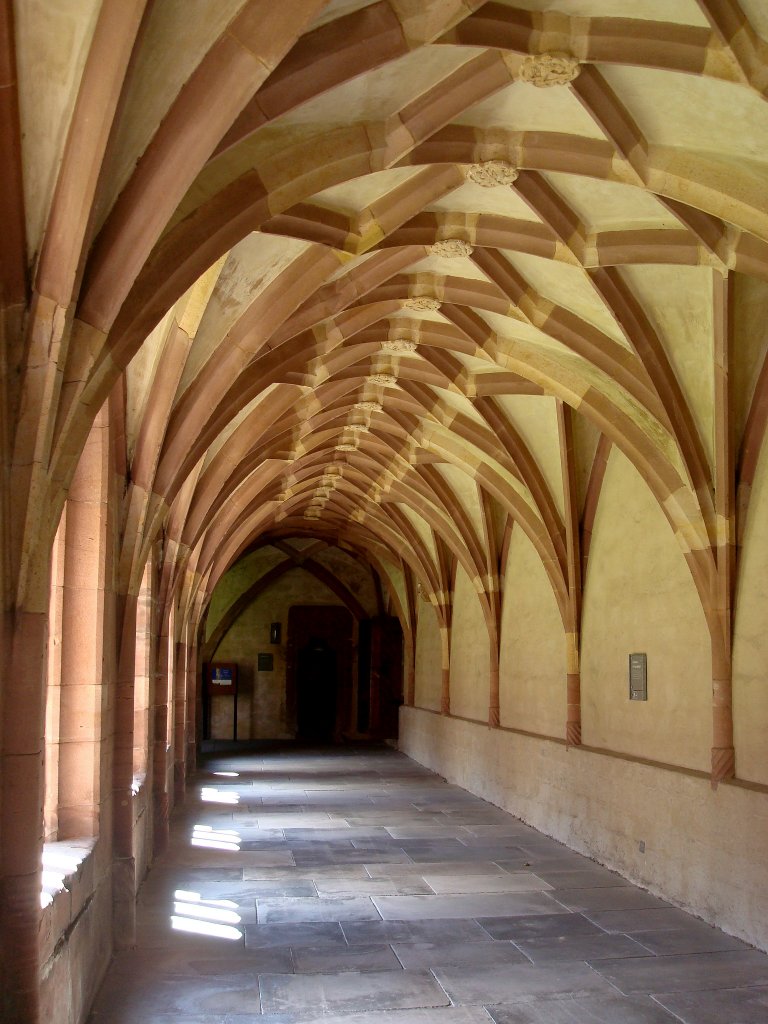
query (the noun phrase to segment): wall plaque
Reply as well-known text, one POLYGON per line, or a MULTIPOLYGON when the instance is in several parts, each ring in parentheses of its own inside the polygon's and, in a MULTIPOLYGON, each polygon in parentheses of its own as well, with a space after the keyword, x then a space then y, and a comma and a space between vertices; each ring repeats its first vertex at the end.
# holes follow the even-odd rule
POLYGON ((629 655, 629 696, 630 700, 641 701, 647 701, 647 655, 644 653, 634 653, 629 655))
POLYGON ((270 672, 274 670, 274 658, 272 653, 258 653, 257 666, 259 672, 270 672))

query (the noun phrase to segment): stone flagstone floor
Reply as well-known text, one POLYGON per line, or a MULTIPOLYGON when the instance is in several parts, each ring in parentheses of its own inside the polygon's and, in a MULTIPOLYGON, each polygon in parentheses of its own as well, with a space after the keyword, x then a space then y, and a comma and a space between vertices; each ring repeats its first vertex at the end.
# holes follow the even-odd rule
POLYGON ((323 1024, 623 1024, 764 1024, 768 1019, 768 957, 662 901, 387 748, 302 751, 289 746, 264 752, 212 757, 203 766, 173 822, 170 848, 155 864, 140 892, 138 947, 115 957, 90 1017, 92 1024, 303 1024, 323 1017, 323 1024))

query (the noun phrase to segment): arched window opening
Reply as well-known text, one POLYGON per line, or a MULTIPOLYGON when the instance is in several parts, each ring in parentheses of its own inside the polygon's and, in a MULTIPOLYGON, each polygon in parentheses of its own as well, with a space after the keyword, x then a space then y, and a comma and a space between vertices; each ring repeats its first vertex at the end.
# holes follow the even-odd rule
POLYGON ((134 787, 138 792, 147 775, 150 736, 151 677, 153 612, 152 601, 152 560, 151 555, 146 564, 137 601, 134 697, 133 763, 134 787))
POLYGON ((45 843, 54 842, 58 837, 58 793, 61 696, 62 617, 64 585, 64 556, 66 525, 66 509, 65 505, 52 546, 49 600, 49 619, 47 661, 47 677, 45 731, 45 790, 44 813, 44 839, 45 843))

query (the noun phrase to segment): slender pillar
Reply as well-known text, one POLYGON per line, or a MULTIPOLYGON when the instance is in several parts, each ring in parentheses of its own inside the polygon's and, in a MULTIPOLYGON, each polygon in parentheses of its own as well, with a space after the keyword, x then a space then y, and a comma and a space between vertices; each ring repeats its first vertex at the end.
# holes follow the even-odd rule
POLYGON ((558 399, 557 404, 558 431, 560 442, 561 468, 564 499, 564 517, 566 548, 566 568, 567 598, 565 611, 566 645, 566 719, 565 732, 567 745, 580 745, 582 736, 580 670, 580 639, 582 596, 581 551, 576 474, 575 446, 572 409, 558 399))
POLYGON ((413 707, 415 703, 415 641, 414 632, 409 629, 404 631, 404 704, 408 707, 413 707))
POLYGON ((490 642, 491 644, 489 678, 489 702, 488 723, 491 728, 498 728, 500 725, 500 688, 499 657, 497 637, 493 637, 490 642))
POLYGON ((450 630, 448 626, 441 625, 440 629, 441 637, 442 665, 441 690, 441 699, 440 710, 442 715, 450 715, 450 630))
POLYGON ((711 778, 713 786, 735 775, 735 758, 732 707, 732 660, 733 622, 732 613, 735 572, 735 442, 730 378, 733 330, 733 274, 713 272, 713 281, 715 456, 715 508, 717 515, 716 546, 716 583, 713 608, 717 625, 713 630, 712 651, 713 736, 711 758, 711 778))
POLYGON ((579 638, 577 633, 567 633, 566 637, 567 653, 566 651, 567 665, 566 687, 567 694, 566 743, 570 745, 581 745, 581 700, 580 679, 579 638))
POLYGON ((186 688, 187 694, 186 715, 187 719, 186 734, 186 771, 189 776, 196 768, 196 744, 197 722, 198 688, 197 682, 198 678, 198 645, 194 643, 188 648, 187 669, 187 681, 186 688))
POLYGON ((189 655, 189 649, 184 641, 175 644, 174 703, 174 792, 178 799, 183 797, 186 778, 186 756, 187 744, 186 739, 187 717, 187 662, 189 655))
POLYGON ((153 768, 153 851, 156 856, 166 849, 169 836, 169 819, 172 800, 171 791, 170 766, 173 755, 172 746, 173 737, 172 720, 172 685, 175 673, 174 664, 175 645, 172 640, 173 626, 173 614, 165 618, 166 625, 159 638, 158 645, 157 668, 155 679, 153 768))
POLYGON ((41 861, 43 838, 44 763, 43 754, 44 702, 44 669, 46 657, 47 613, 42 610, 9 612, 4 615, 3 744, 0 824, 2 877, 0 881, 0 966, 3 970, 0 991, 0 1019, 6 1024, 35 1024, 39 1019, 39 993, 38 934, 40 913, 41 861))
POLYGON ((111 563, 107 556, 109 449, 107 416, 104 410, 96 419, 74 475, 67 500, 62 628, 58 793, 58 839, 97 836, 101 796, 100 787, 101 713, 104 696, 114 678, 114 663, 105 650, 105 629, 106 575, 111 563))
POLYGON ((735 758, 732 707, 732 682, 730 666, 730 659, 715 650, 713 654, 713 681, 712 688, 713 710, 713 744, 711 754, 711 773, 713 786, 735 775, 735 758))
POLYGON ((119 601, 120 608, 118 621, 122 623, 114 722, 113 802, 113 934, 116 949, 130 948, 135 944, 136 922, 136 872, 133 829, 134 730, 137 612, 138 596, 130 593, 119 601))

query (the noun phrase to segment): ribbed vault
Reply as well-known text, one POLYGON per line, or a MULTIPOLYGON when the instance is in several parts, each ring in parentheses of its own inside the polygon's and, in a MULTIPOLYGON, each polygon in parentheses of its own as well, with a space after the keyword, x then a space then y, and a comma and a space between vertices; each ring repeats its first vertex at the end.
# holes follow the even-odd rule
MULTIPOLYGON (((39 670, 47 626, 51 545, 93 423, 108 424, 116 490, 118 686, 133 687, 137 600, 147 564, 157 573, 160 634, 198 640, 214 588, 237 560, 266 543, 283 552, 285 564, 328 575, 295 540, 339 547, 374 570, 387 611, 400 617, 406 643, 406 701, 412 702, 418 603, 433 605, 443 660, 442 713, 451 712, 447 665, 456 579, 469 578, 488 633, 488 724, 499 726, 499 643, 507 554, 519 530, 543 565, 567 640, 562 737, 580 743, 580 629, 592 531, 611 449, 620 451, 643 478, 680 545, 709 629, 712 653, 712 773, 715 783, 734 774, 731 692, 732 608, 752 487, 768 418, 768 368, 764 310, 768 301, 768 18, 759 0, 152 0, 1 1, 0 6, 0 209, 4 372, 0 434, 4 460, 2 572, 8 636, 4 698, 16 790, 39 790, 38 735, 46 688, 16 685, 39 670)), ((115 758, 115 794, 131 790, 130 758, 115 758)), ((132 712, 118 706, 114 733, 131 748, 132 712)), ((355 594, 336 594, 354 611, 355 594)))
POLYGON ((16 13, 19 116, 4 191, 25 188, 26 221, 4 236, 9 298, 23 304, 29 267, 33 292, 25 341, 12 360, 20 370, 12 473, 29 507, 15 524, 10 598, 31 603, 58 513, 95 412, 107 399, 126 454, 120 587, 135 594, 150 547, 162 536, 164 597, 197 622, 218 579, 248 546, 267 534, 315 535, 363 550, 400 596, 405 627, 412 629, 416 586, 431 599, 445 628, 456 565, 474 581, 491 636, 497 635, 505 550, 513 524, 527 533, 546 569, 577 661, 582 563, 609 445, 617 445, 643 475, 682 545, 712 633, 716 677, 727 673, 736 520, 735 467, 740 467, 741 522, 766 416, 765 369, 738 311, 765 298, 768 258, 765 179, 768 125, 765 18, 731 0, 641 0, 628 11, 610 0, 414 2, 409 0, 127 4, 83 1, 45 25, 23 6, 16 13), (57 94, 66 130, 51 138, 34 109, 34 68, 50 60, 63 27, 80 40, 80 59, 57 94), (729 368, 739 365, 739 398, 728 389, 729 368))

